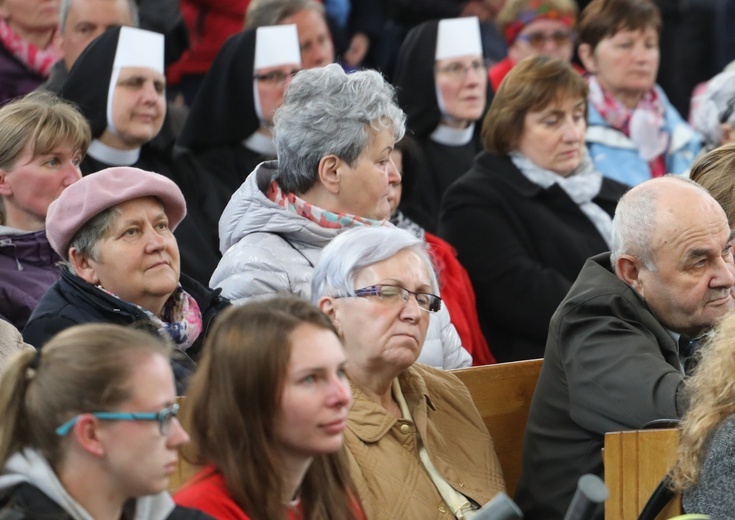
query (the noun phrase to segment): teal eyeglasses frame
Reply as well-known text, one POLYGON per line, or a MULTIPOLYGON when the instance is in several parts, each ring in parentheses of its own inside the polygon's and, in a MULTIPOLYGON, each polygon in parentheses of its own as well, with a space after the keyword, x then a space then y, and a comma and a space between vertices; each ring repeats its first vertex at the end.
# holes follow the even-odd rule
MULTIPOLYGON (((168 434, 172 420, 177 416, 179 409, 179 404, 175 402, 172 406, 165 408, 158 412, 94 412, 88 413, 101 420, 116 421, 157 421, 161 435, 165 436, 168 434)), ((81 416, 87 414, 79 414, 57 428, 55 431, 58 436, 66 436, 81 416)))

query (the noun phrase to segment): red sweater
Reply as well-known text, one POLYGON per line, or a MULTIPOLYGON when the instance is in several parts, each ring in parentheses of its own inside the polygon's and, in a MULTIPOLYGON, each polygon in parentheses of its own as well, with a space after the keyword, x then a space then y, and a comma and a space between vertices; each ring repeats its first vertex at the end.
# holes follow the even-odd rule
MULTIPOLYGON (((234 501, 227 490, 223 475, 215 467, 210 465, 203 468, 186 484, 173 497, 175 502, 182 506, 197 509, 219 520, 250 520, 250 518, 234 501)), ((305 520, 299 505, 299 508, 289 508, 287 520, 305 520)), ((359 520, 364 520, 364 515, 360 506, 356 501, 354 507, 356 515, 359 520)))

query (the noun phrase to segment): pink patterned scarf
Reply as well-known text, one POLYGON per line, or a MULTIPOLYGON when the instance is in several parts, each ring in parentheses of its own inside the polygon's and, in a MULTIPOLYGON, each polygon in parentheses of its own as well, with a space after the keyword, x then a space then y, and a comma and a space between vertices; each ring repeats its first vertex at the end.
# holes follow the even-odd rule
POLYGON ((267 198, 278 205, 299 215, 325 228, 339 229, 356 223, 359 224, 373 226, 379 226, 384 224, 386 220, 374 220, 354 215, 333 213, 313 205, 300 198, 292 193, 284 193, 275 179, 269 187, 267 194, 267 198))
POLYGON ((24 39, 12 30, 8 23, 5 19, 0 18, 0 43, 15 57, 19 60, 31 70, 38 73, 44 78, 48 78, 51 68, 60 58, 53 45, 49 44, 46 49, 40 49, 24 39))
POLYGON ((588 79, 589 89, 589 100, 591 104, 611 127, 621 132, 632 140, 638 149, 640 157, 648 162, 652 177, 658 177, 666 174, 664 156, 669 146, 670 136, 665 126, 664 112, 665 108, 656 91, 653 87, 643 95, 637 106, 631 110, 624 105, 611 94, 603 89, 595 76, 591 75, 588 79))

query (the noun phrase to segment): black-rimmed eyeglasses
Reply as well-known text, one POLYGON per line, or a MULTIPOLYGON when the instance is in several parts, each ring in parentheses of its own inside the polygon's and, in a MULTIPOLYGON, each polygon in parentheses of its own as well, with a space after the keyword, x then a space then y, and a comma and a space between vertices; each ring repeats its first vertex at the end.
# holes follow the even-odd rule
POLYGON ((436 312, 440 310, 442 301, 440 297, 430 293, 422 292, 415 292, 398 285, 386 284, 378 284, 354 290, 355 297, 376 297, 382 302, 390 304, 406 303, 410 295, 414 296, 420 309, 427 312, 436 312))

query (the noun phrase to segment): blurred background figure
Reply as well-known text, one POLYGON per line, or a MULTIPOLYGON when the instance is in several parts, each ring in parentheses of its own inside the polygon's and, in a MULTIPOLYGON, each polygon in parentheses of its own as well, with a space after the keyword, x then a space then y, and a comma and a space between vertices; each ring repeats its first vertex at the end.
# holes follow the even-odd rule
POLYGON ((167 67, 166 76, 174 93, 182 95, 186 105, 191 106, 197 93, 199 86, 225 41, 232 35, 241 32, 246 11, 250 0, 180 0, 179 4, 182 16, 188 30, 190 46, 177 61, 167 67))
POLYGON ((173 156, 174 134, 169 122, 165 95, 164 58, 164 38, 161 34, 132 27, 112 27, 89 45, 76 61, 60 91, 60 96, 78 105, 90 125, 93 138, 81 168, 84 175, 110 167, 129 166, 159 173, 174 181, 182 192, 187 202, 188 214, 177 233, 183 253, 182 259, 185 272, 201 283, 206 285, 219 259, 215 229, 219 216, 210 206, 207 198, 212 191, 210 180, 190 153, 173 156))
POLYGON ((494 363, 495 359, 490 350, 482 332, 477 314, 476 299, 469 276, 457 259, 457 253, 453 246, 437 236, 427 232, 403 213, 400 205, 403 198, 408 197, 417 189, 417 180, 423 164, 423 157, 418 146, 410 136, 405 135, 396 145, 390 156, 401 178, 401 182, 391 185, 391 194, 389 198, 392 210, 390 221, 396 226, 410 232, 427 243, 435 272, 436 272, 443 302, 449 312, 451 320, 460 338, 462 345, 471 355, 473 365, 481 365, 494 363))
POLYGON ((693 98, 692 105, 691 121, 692 125, 704 138, 704 147, 707 151, 728 143, 735 142, 735 70, 727 70, 712 78, 706 85, 703 92, 693 98))
POLYGON ((161 175, 129 167, 115 167, 88 175, 63 192, 49 207, 47 235, 52 247, 67 262, 60 279, 42 297, 23 331, 25 340, 39 349, 56 333, 73 325, 94 322, 128 325, 136 323, 172 341, 176 347, 174 359, 179 393, 183 392, 188 376, 192 373, 212 321, 218 312, 229 304, 226 300, 180 272, 179 248, 173 232, 186 214, 186 205, 182 193, 173 182, 161 175))
POLYGON ((245 19, 245 29, 252 29, 260 27, 284 24, 295 24, 297 30, 301 56, 301 65, 306 69, 323 66, 334 62, 335 58, 333 41, 325 16, 325 9, 323 4, 315 0, 253 0, 248 7, 245 19))
POLYGON ((78 57, 91 42, 109 28, 117 25, 139 27, 138 9, 136 0, 60 0, 60 7, 58 27, 55 37, 54 44, 58 49, 59 59, 52 67, 49 80, 42 86, 57 93, 65 81, 71 68, 78 57))
POLYGON ((192 106, 185 126, 177 143, 195 155, 212 184, 212 193, 207 194, 207 211, 216 217, 216 222, 233 194, 258 164, 267 159, 275 159, 276 151, 271 132, 274 111, 282 104, 284 93, 294 74, 301 69, 301 56, 296 25, 290 24, 249 29, 231 37, 223 46, 204 79, 192 106))
POLYGON ((471 170, 449 189, 442 203, 439 235, 457 248, 459 260, 467 269, 474 288, 482 330, 499 362, 543 357, 550 318, 575 281, 587 258, 610 249, 612 219, 619 197, 627 190, 624 185, 603 177, 591 161, 584 142, 587 105, 587 87, 583 78, 566 63, 552 58, 537 56, 527 58, 513 68, 502 83, 484 120, 482 136, 485 151, 478 155, 471 170))
POLYGON ((350 388, 344 372, 345 353, 336 331, 328 318, 307 301, 294 297, 278 297, 230 309, 220 317, 207 344, 203 361, 194 379, 187 400, 185 423, 194 441, 184 455, 203 468, 174 496, 177 503, 202 510, 219 520, 313 518, 355 520, 363 518, 341 451, 351 400, 350 388))
POLYGON ((435 274, 423 241, 406 231, 390 227, 363 227, 349 230, 334 239, 323 251, 312 280, 312 298, 332 321, 344 344, 347 357, 345 370, 351 384, 354 403, 349 413, 345 441, 351 475, 367 518, 435 518, 448 510, 453 517, 465 518, 505 488, 502 472, 489 434, 465 386, 454 375, 416 362, 422 349, 429 325, 442 305, 435 274))
POLYGON ((178 448, 190 439, 176 418, 178 409, 173 375, 169 364, 170 348, 159 339, 147 333, 112 325, 89 325, 70 329, 56 336, 42 352, 24 351, 11 360, 0 377, 0 468, 0 509, 14 518, 145 518, 149 520, 202 520, 210 518, 200 512, 177 507, 166 491, 170 476, 176 469, 178 448))
POLYGON ((22 330, 39 300, 50 286, 59 279, 61 270, 58 264, 62 259, 51 247, 45 233, 47 211, 50 204, 67 187, 81 178, 80 164, 90 141, 90 131, 85 119, 73 106, 46 92, 33 92, 0 108, 0 224, 0 316, 22 330))
POLYGON ((633 186, 650 178, 670 173, 682 173, 688 169, 701 148, 700 138, 686 123, 668 100, 662 89, 655 84, 659 63, 659 35, 661 28, 661 19, 658 8, 649 0, 593 0, 582 12, 578 26, 579 42, 578 54, 588 73, 589 95, 587 144, 596 167, 606 176, 628 185, 633 186))
MULTIPOLYGON (((312 272, 322 250, 338 234, 352 227, 385 225, 390 215, 390 187, 401 180, 390 159, 395 142, 403 136, 405 116, 395 103, 393 88, 375 71, 360 71, 348 75, 336 63, 325 67, 298 72, 286 92, 283 104, 276 112, 274 131, 278 160, 261 163, 233 195, 220 220, 220 247, 223 257, 211 279, 211 285, 222 289, 224 295, 237 303, 281 292, 309 298, 312 272)), ((456 368, 471 365, 471 357, 463 348, 445 309, 435 319, 421 358, 428 364, 445 368, 456 368)))
POLYGON ((728 143, 714 149, 698 158, 692 166, 690 173, 691 179, 706 188, 712 196, 722 207, 726 214, 731 228, 735 230, 735 143, 728 143))
POLYGON ((26 349, 35 350, 32 346, 25 343, 19 330, 10 323, 4 319, 0 318, 0 375, 8 361, 19 351, 26 349))
POLYGON ((715 519, 732 518, 735 514, 735 501, 730 483, 735 475, 735 458, 732 448, 735 438, 735 391, 732 384, 732 374, 735 369, 735 351, 732 346, 735 335, 735 314, 730 313, 719 325, 714 336, 702 350, 702 357, 693 376, 687 380, 687 389, 690 400, 689 410, 682 420, 678 460, 671 473, 673 487, 676 492, 683 492, 682 505, 685 512, 706 514, 715 519))
POLYGON ((457 19, 447 19, 423 23, 412 30, 402 44, 394 75, 394 84, 397 89, 399 103, 407 115, 407 129, 416 139, 426 158, 426 168, 418 173, 417 189, 412 200, 406 200, 403 207, 407 215, 428 231, 435 232, 441 197, 452 183, 471 167, 474 156, 480 149, 475 124, 484 114, 489 94, 486 63, 483 55, 478 20, 475 16, 457 19))
POLYGON ((60 57, 53 43, 58 22, 59 10, 59 0, 0 0, 0 106, 11 99, 27 94, 43 83, 49 76, 52 67, 60 57))
POLYGON ((489 79, 493 91, 497 92, 501 82, 514 65, 529 56, 541 55, 559 59, 570 64, 574 53, 575 34, 574 29, 577 12, 577 6, 573 0, 507 0, 497 17, 496 22, 499 31, 504 36, 508 46, 508 57, 489 68, 489 79))

